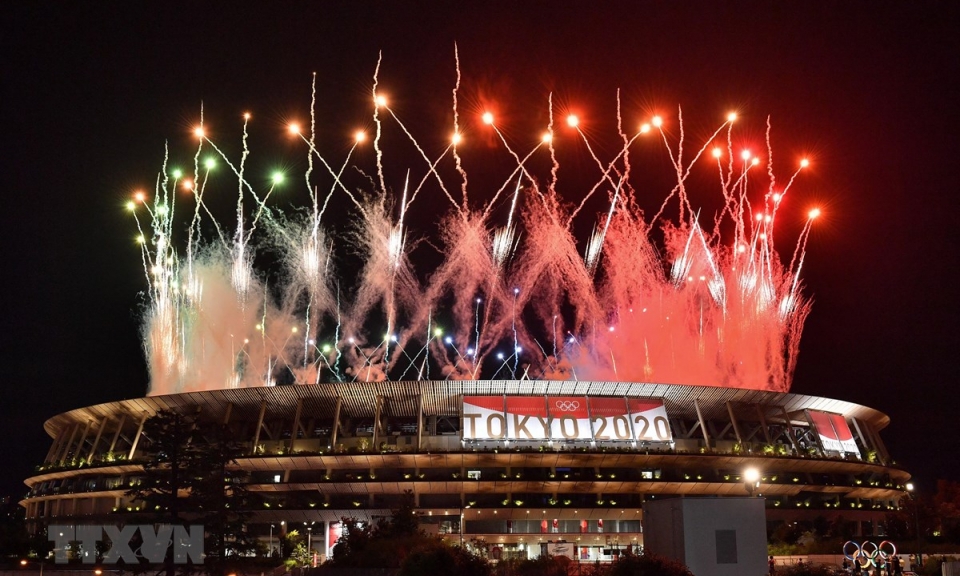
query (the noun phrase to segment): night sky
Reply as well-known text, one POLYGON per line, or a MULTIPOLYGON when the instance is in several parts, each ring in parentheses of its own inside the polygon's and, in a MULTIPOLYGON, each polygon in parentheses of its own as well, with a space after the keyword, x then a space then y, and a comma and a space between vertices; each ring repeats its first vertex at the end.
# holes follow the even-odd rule
POLYGON ((620 88, 626 117, 636 121, 657 111, 672 119, 681 105, 692 138, 712 131, 732 108, 739 111, 748 134, 761 136, 767 115, 771 115, 781 177, 789 161, 807 153, 814 164, 792 191, 797 202, 825 210, 810 239, 802 280, 815 302, 805 330, 792 391, 852 401, 878 409, 893 419, 882 435, 894 457, 929 490, 937 478, 960 480, 958 291, 957 160, 960 156, 960 8, 956 3, 802 2, 551 2, 469 3, 263 2, 241 10, 236 3, 153 3, 153 10, 124 3, 56 3, 20 1, 0 7, 0 97, 2 261, 0 404, 2 493, 22 497, 23 483, 51 443, 41 427, 46 418, 69 409, 144 395, 148 381, 138 332, 144 282, 134 223, 122 206, 136 188, 150 189, 162 163, 165 142, 183 158, 195 149, 190 131, 201 109, 236 150, 243 111, 254 113, 251 146, 264 166, 282 164, 295 175, 304 165, 305 151, 282 133, 286 121, 308 119, 311 73, 318 74, 318 113, 338 130, 370 120, 370 78, 382 50, 382 83, 398 100, 395 106, 434 150, 449 132, 455 43, 459 50, 466 106, 493 103, 513 115, 517 126, 541 126, 548 94, 600 124, 614 121, 616 89, 620 88))

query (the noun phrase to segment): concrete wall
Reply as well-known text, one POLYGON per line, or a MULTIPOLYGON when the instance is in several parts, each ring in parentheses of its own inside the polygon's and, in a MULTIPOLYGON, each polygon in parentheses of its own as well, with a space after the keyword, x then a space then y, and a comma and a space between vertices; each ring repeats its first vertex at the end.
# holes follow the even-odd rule
POLYGON ((643 507, 643 527, 645 551, 683 562, 695 576, 761 576, 767 572, 767 554, 764 505, 762 498, 736 497, 720 498, 685 498, 647 501, 643 507))

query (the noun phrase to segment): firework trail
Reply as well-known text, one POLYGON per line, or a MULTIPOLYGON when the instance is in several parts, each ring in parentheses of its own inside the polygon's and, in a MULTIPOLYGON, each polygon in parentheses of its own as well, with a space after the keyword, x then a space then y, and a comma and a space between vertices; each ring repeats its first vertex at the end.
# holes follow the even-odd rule
POLYGON ((782 391, 790 388, 803 324, 811 308, 800 278, 812 224, 820 211, 810 211, 786 266, 774 248, 774 225, 806 159, 781 188, 773 172, 770 119, 767 123, 765 159, 735 148, 733 113, 705 141, 689 147, 679 112, 669 137, 664 118, 656 115, 633 132, 625 129, 619 91, 616 96, 616 132, 621 145, 605 159, 572 115, 566 125, 600 173, 593 185, 562 193, 552 94, 547 97, 549 118, 545 133, 526 155, 517 154, 488 111, 481 118, 514 163, 491 187, 486 203, 468 202, 471 143, 462 139, 460 60, 456 51, 452 138, 431 155, 390 107, 382 91, 378 58, 371 85, 375 176, 368 177, 359 154, 366 137, 358 131, 343 159, 333 161, 317 138, 316 77, 312 85, 309 133, 289 127, 305 148, 308 163, 304 178, 309 203, 303 208, 272 205, 272 195, 285 180, 276 174, 263 192, 248 180, 254 156, 248 144, 249 114, 243 116, 240 159, 234 163, 200 124, 192 176, 172 168, 167 152, 153 194, 138 193, 132 203, 147 285, 143 332, 153 394, 233 387, 397 379, 466 379, 495 378, 584 379, 699 384, 782 391), (652 217, 646 216, 632 178, 638 137, 658 133, 675 178, 652 217), (235 184, 234 230, 221 224, 208 200, 210 186, 222 190, 221 161, 235 184), (691 175, 711 172, 715 160, 720 208, 708 215, 695 205, 691 175), (578 240, 573 229, 592 196, 602 187, 609 200, 587 240, 578 240), (386 153, 393 133, 412 145, 417 158, 400 180, 386 153), (185 188, 194 204, 182 223, 175 215, 176 191, 185 188), (437 229, 412 232, 410 226, 429 203, 437 229), (327 211, 338 195, 349 208, 327 211), (428 272, 415 266, 421 259, 433 262, 428 272), (675 197, 677 219, 666 217, 675 197), (201 161, 204 150, 212 150, 216 158, 201 161), (449 192, 457 184, 461 191, 459 201, 449 192))

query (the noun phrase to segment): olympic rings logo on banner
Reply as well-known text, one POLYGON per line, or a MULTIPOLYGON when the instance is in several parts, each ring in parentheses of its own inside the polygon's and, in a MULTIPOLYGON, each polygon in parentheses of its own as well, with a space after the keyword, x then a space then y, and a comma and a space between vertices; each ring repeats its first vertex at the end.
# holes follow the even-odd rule
POLYGON ((580 405, 578 401, 557 401, 555 404, 556 409, 561 412, 572 412, 578 410, 580 405))
POLYGON ((857 562, 862 568, 876 567, 881 568, 885 566, 888 560, 897 554, 896 546, 891 542, 884 540, 878 544, 868 541, 863 542, 859 544, 853 541, 847 541, 843 546, 843 554, 845 558, 853 562, 857 562))

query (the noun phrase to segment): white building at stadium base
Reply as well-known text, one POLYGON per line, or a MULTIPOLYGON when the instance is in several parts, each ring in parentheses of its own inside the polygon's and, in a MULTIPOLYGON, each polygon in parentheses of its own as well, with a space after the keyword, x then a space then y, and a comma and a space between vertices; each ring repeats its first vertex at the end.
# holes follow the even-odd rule
POLYGON ((580 560, 607 560, 626 547, 643 546, 642 503, 647 499, 686 496, 714 497, 746 495, 741 473, 752 466, 762 474, 756 494, 764 497, 768 524, 840 517, 854 523, 858 536, 881 535, 884 516, 899 505, 909 474, 894 464, 879 436, 890 418, 872 408, 833 399, 785 393, 715 387, 590 381, 428 381, 297 385, 196 392, 119 401, 72 410, 49 419, 44 428, 54 440, 36 474, 25 481, 30 490, 21 502, 32 530, 48 525, 115 522, 138 505, 124 494, 143 472, 142 464, 151 440, 142 433, 145 420, 163 409, 197 416, 200 421, 225 423, 248 453, 237 464, 249 473, 249 490, 261 493, 265 503, 248 520, 248 531, 272 540, 289 527, 312 530, 318 551, 332 547, 342 517, 371 521, 390 514, 409 492, 425 527, 464 541, 483 538, 502 557, 538 555, 561 542, 580 560))

